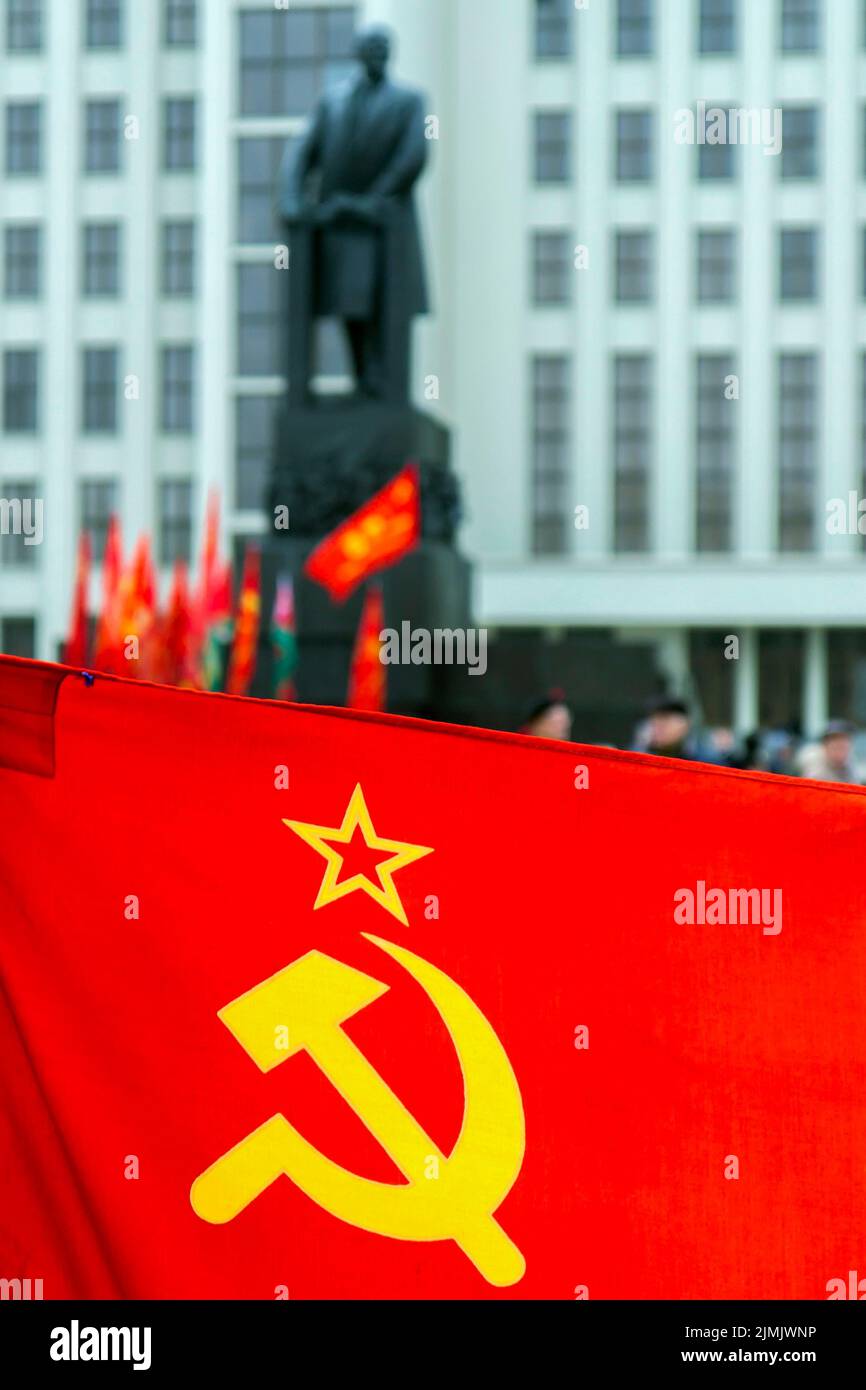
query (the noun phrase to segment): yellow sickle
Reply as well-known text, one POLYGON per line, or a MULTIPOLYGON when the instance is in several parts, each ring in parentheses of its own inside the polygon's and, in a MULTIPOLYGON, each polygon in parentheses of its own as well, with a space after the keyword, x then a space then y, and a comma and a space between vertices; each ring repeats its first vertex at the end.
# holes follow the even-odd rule
POLYGON ((343 1030, 341 1024, 388 991, 388 985, 314 950, 221 1009, 218 1015, 263 1072, 300 1052, 307 1052, 404 1174, 406 1185, 374 1182, 344 1169, 317 1151, 280 1113, 273 1116, 209 1167, 191 1186, 190 1201, 200 1218, 219 1225, 232 1219, 283 1174, 320 1206, 345 1222, 390 1238, 423 1241, 453 1239, 491 1285, 513 1285, 524 1275, 525 1259, 492 1216, 519 1175, 525 1147, 524 1117, 518 1084, 503 1046, 481 1011, 457 984, 430 963, 393 943, 363 934, 395 960, 421 985, 439 1012, 455 1046, 463 1076, 465 1098, 463 1124, 452 1153, 446 1158, 343 1030))

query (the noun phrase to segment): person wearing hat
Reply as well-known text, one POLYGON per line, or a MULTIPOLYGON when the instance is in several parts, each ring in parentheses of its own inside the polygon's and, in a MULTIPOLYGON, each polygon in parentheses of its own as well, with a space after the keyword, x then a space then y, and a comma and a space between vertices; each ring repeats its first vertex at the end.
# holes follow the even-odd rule
POLYGON ((675 697, 664 696, 653 701, 649 707, 646 720, 639 731, 632 750, 669 758, 718 764, 726 761, 723 755, 709 743, 702 740, 694 734, 689 708, 685 701, 675 697))
POLYGON ((800 775, 809 779, 857 785, 864 785, 864 769, 855 761, 853 737, 857 727, 845 720, 834 720, 829 722, 819 742, 804 748, 799 755, 798 768, 800 775))
POLYGON ((571 737, 573 717, 562 691, 554 690, 549 695, 532 707, 525 722, 519 732, 542 738, 565 741, 569 741, 571 737))

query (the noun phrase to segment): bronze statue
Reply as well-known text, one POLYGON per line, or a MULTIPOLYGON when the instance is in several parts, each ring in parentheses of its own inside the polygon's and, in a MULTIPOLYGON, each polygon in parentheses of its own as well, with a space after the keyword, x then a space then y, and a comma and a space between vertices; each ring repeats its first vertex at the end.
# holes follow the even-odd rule
MULTIPOLYGON (((296 264, 301 274, 312 278, 306 294, 297 294, 293 276, 289 307, 296 333, 308 333, 310 324, 297 322, 297 316, 342 318, 351 349, 359 390, 366 396, 400 402, 408 398, 410 329, 413 316, 427 312, 428 304, 422 250, 413 190, 427 160, 427 144, 422 94, 391 81, 387 72, 391 49, 390 31, 377 25, 360 32, 355 51, 363 70, 355 82, 323 96, 293 159, 288 159, 281 174, 280 211, 292 228, 310 236, 310 242, 292 241, 305 251, 296 264)), ((294 353, 295 367, 303 359, 294 353)))

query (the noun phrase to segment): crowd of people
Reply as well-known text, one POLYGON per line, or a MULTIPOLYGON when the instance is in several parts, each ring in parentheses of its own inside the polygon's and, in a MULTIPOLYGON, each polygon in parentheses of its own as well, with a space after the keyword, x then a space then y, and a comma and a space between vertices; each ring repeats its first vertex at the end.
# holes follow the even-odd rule
MULTIPOLYGON (((736 769, 757 769, 783 775, 855 785, 866 785, 866 765, 859 760, 856 742, 857 726, 845 720, 831 720, 817 740, 804 740, 788 728, 758 730, 741 739, 730 728, 720 727, 703 730, 698 728, 686 700, 665 696, 652 701, 635 732, 630 750, 669 758, 700 762, 736 769)), ((568 741, 573 738, 573 714, 563 693, 557 691, 535 704, 520 732, 543 738, 568 741)))

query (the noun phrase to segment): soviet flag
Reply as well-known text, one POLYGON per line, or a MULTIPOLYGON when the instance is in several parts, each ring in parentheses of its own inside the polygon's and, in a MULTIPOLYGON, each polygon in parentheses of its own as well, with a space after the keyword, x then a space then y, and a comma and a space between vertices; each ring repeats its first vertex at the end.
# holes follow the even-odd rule
POLYGON ((864 892, 858 854, 866 827, 866 793, 370 714, 227 698, 6 659, 0 660, 0 1193, 0 1277, 41 1280, 45 1298, 823 1298, 862 1261, 866 1187, 864 892))

